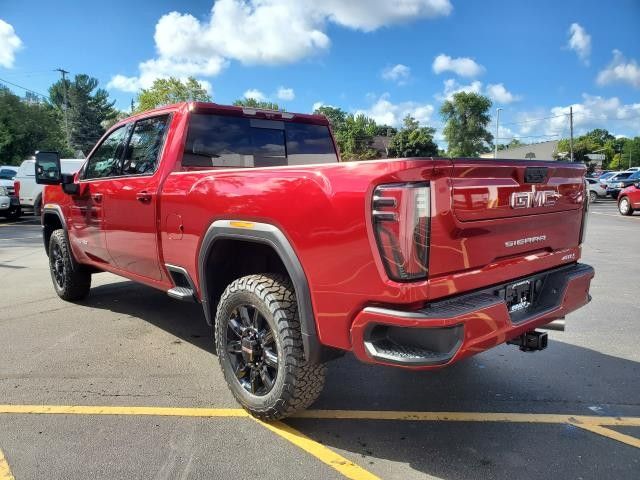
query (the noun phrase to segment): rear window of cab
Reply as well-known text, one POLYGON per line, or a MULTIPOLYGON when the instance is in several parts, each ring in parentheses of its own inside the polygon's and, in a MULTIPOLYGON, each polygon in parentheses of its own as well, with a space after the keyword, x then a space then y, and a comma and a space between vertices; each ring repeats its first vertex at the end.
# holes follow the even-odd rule
POLYGON ((187 139, 182 159, 182 167, 217 167, 240 168, 336 163, 338 159, 328 126, 321 125, 209 114, 194 113, 190 115, 187 139))

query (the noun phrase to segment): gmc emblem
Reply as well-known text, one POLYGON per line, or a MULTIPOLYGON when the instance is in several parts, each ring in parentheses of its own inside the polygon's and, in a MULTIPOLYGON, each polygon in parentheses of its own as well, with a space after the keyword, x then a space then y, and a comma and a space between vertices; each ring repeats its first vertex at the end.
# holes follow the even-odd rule
POLYGON ((515 209, 526 208, 547 207, 555 205, 557 199, 562 196, 557 192, 548 190, 542 191, 534 191, 529 192, 512 192, 510 199, 510 206, 515 209))

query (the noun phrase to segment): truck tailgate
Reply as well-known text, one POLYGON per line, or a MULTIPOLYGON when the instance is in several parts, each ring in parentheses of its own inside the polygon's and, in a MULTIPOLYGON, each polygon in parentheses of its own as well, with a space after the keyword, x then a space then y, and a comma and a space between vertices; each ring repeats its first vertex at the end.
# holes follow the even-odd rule
MULTIPOLYGON (((502 260, 535 259, 531 255, 540 256, 575 248, 579 245, 585 195, 584 181, 585 165, 556 162, 452 159, 448 177, 449 189, 447 198, 440 192, 436 201, 442 202, 437 210, 448 210, 453 214, 432 218, 430 272, 431 277, 476 269, 485 269, 502 260), (445 201, 449 209, 444 207, 445 201)), ((534 271, 534 262, 530 262, 534 271)))
POLYGON ((570 164, 551 162, 537 162, 536 166, 529 162, 515 161, 506 163, 502 161, 494 162, 467 160, 454 160, 452 172, 452 190, 453 210, 456 217, 463 222, 495 219, 511 217, 526 217, 563 211, 581 209, 583 201, 584 187, 583 183, 584 167, 580 164, 570 164))

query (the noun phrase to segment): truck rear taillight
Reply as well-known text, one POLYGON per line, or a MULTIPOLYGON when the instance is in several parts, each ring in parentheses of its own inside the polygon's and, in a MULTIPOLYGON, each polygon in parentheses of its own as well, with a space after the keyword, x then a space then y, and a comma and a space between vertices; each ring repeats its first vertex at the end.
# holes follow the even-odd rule
POLYGON ((428 270, 430 215, 430 193, 429 184, 425 182, 414 182, 408 183, 379 185, 374 192, 372 204, 372 221, 377 244, 386 272, 390 279, 398 281, 410 281, 426 278, 428 270))
POLYGON ((14 181, 14 196, 18 198, 20 198, 20 181, 14 181))

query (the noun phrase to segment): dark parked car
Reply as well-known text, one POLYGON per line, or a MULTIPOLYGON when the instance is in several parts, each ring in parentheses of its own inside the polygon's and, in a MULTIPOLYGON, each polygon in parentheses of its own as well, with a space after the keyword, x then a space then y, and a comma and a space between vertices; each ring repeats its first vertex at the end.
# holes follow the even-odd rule
POLYGON ((636 183, 640 181, 640 170, 635 172, 626 172, 619 174, 611 179, 608 183, 606 193, 612 197, 613 199, 617 199, 619 194, 621 190, 636 183))

